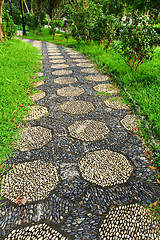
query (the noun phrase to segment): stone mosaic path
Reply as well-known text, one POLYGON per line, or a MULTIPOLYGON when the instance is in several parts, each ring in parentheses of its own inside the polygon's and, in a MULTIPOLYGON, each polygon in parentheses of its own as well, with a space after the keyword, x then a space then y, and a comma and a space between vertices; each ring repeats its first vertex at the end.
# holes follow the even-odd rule
POLYGON ((11 240, 17 239, 22 240, 40 240, 57 239, 64 240, 68 239, 85 240, 89 239, 104 240, 119 240, 123 239, 136 240, 159 240, 159 227, 154 217, 149 214, 143 204, 148 204, 157 200, 160 193, 153 171, 147 166, 151 164, 145 156, 141 140, 133 133, 136 126, 136 117, 122 100, 117 87, 111 85, 109 76, 102 75, 95 69, 93 64, 84 56, 71 49, 45 42, 24 40, 41 50, 43 55, 43 72, 39 74, 39 78, 44 76, 45 80, 33 84, 39 92, 31 96, 35 104, 22 124, 24 128, 21 132, 19 143, 15 151, 15 156, 6 162, 14 164, 14 169, 3 177, 2 193, 4 198, 0 211, 0 239, 11 240), (96 94, 99 92, 110 93, 104 97, 96 94))

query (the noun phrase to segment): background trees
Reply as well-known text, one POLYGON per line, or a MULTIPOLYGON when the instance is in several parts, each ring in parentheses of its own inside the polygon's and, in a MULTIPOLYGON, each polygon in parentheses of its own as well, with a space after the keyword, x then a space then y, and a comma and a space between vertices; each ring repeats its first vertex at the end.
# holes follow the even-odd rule
POLYGON ((0 0, 0 41, 2 42, 3 35, 2 26, 2 9, 4 1, 5 0, 0 0))
MULTIPOLYGON (((63 18, 67 19, 66 22, 72 22, 72 29, 65 28, 68 38, 68 33, 72 32, 72 36, 78 41, 84 40, 89 43, 92 39, 98 42, 99 44, 104 41, 104 39, 108 40, 111 35, 115 34, 115 28, 116 24, 112 24, 112 22, 116 22, 117 20, 122 24, 126 24, 124 20, 125 20, 127 15, 127 21, 132 22, 133 15, 136 13, 144 15, 148 14, 153 13, 152 17, 155 23, 160 21, 158 17, 160 10, 159 0, 115 0, 48 0, 20 0, 22 3, 22 10, 24 14, 24 18, 26 23, 30 29, 34 31, 37 30, 37 34, 41 31, 41 27, 48 22, 46 15, 49 16, 51 28, 51 32, 54 38, 55 30, 55 26, 60 26, 64 20, 59 20, 63 18), (109 31, 108 24, 111 26, 111 30, 107 33, 107 29, 109 31)), ((12 16, 13 20, 16 25, 21 25, 21 14, 19 1, 15 0, 12 0, 12 16)), ((10 16, 11 14, 9 0, 0 0, 0 41, 2 41, 3 34, 2 29, 2 6, 9 11, 10 16)), ((112 42, 111 38, 108 43, 112 42)))

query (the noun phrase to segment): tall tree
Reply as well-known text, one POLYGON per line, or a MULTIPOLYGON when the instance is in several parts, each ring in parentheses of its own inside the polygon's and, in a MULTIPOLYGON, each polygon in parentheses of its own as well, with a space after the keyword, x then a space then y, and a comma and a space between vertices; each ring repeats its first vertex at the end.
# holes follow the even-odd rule
POLYGON ((46 0, 45 3, 45 4, 44 8, 46 12, 49 16, 52 21, 54 19, 55 11, 56 11, 58 6, 59 6, 62 1, 63 0, 46 0))
POLYGON ((2 9, 4 1, 5 0, 0 0, 0 40, 2 43, 3 39, 2 40, 3 37, 2 24, 2 9))

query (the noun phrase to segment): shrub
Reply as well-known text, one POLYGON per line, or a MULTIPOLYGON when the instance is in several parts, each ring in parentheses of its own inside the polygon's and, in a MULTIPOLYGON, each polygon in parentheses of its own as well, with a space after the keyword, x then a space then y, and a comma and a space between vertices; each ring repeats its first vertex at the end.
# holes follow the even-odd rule
POLYGON ((98 17, 98 6, 100 5, 97 5, 93 2, 91 0, 87 1, 83 1, 79 0, 79 5, 75 6, 73 3, 72 14, 73 23, 72 26, 72 37, 78 41, 78 42, 82 40, 88 43, 91 42, 92 38, 92 30, 93 26, 96 21, 98 17))
POLYGON ((154 27, 155 31, 160 35, 160 22, 158 25, 157 23, 154 27))
POLYGON ((11 17, 10 16, 8 11, 4 9, 2 15, 2 27, 3 35, 5 36, 3 36, 5 40, 10 40, 16 32, 16 26, 13 21, 11 17))
POLYGON ((50 21, 50 27, 51 25, 50 32, 53 36, 53 41, 55 37, 55 30, 56 32, 55 23, 54 21, 50 21))
MULTIPOLYGON (((12 1, 12 7, 13 21, 16 25, 20 25, 22 21, 21 20, 21 12, 20 11, 14 3, 12 1)), ((3 10, 4 8, 7 10, 8 10, 9 15, 10 13, 10 9, 9 2, 5 2, 3 6, 3 10)))
POLYGON ((134 71, 136 71, 141 65, 143 63, 146 61, 151 59, 153 55, 153 52, 155 48, 158 44, 159 43, 159 39, 158 35, 154 29, 153 27, 153 23, 151 19, 144 16, 142 16, 134 15, 132 24, 126 23, 126 25, 121 32, 121 42, 120 42, 118 50, 124 60, 129 67, 134 71))
POLYGON ((109 15, 105 16, 102 14, 98 19, 94 25, 92 34, 93 36, 93 40, 99 43, 99 44, 103 42, 104 42, 105 46, 105 50, 107 51, 110 45, 116 37, 117 33, 117 31, 119 24, 118 18, 117 18, 113 15, 109 15))
MULTIPOLYGON (((24 16, 26 24, 29 28, 30 29, 31 29, 34 33, 36 29, 37 31, 36 35, 37 34, 41 33, 41 29, 40 29, 39 24, 37 13, 35 12, 36 13, 32 14, 25 13, 24 16), (39 29, 40 31, 39 33, 39 29)), ((41 12, 41 19, 42 25, 44 24, 45 20, 45 16, 44 12, 41 12)))

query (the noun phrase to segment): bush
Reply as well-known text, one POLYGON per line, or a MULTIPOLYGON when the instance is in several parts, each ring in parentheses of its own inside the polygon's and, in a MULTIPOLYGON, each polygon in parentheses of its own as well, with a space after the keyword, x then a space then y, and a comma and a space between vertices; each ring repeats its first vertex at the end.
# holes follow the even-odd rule
MULTIPOLYGON (((12 7, 13 21, 16 25, 20 25, 22 21, 21 18, 21 13, 19 9, 15 6, 13 2, 12 3, 12 7)), ((10 9, 9 2, 5 3, 4 2, 3 9, 5 8, 5 10, 8 10, 9 15, 10 13, 10 9)))
POLYGON ((143 63, 146 61, 151 59, 153 55, 153 52, 155 48, 159 43, 159 39, 158 35, 154 29, 153 27, 153 23, 150 16, 150 18, 143 16, 134 15, 132 24, 126 23, 126 25, 121 32, 121 41, 119 45, 118 52, 119 52, 126 63, 133 71, 136 71, 141 65, 143 63))
POLYGON ((10 40, 16 32, 16 26, 13 21, 11 17, 10 16, 8 11, 4 9, 2 15, 2 29, 4 37, 2 37, 6 40, 10 40))
POLYGON ((53 38, 54 41, 55 35, 55 30, 56 32, 55 23, 54 21, 50 21, 50 24, 51 28, 49 28, 50 34, 52 34, 53 38))
POLYGON ((60 29, 63 29, 65 24, 65 22, 63 18, 59 19, 61 20, 56 19, 54 20, 55 24, 55 27, 60 27, 60 29))
POLYGON ((109 15, 105 16, 102 14, 98 19, 94 25, 92 30, 93 40, 97 42, 99 44, 103 42, 104 42, 106 51, 107 51, 110 45, 116 37, 117 33, 117 31, 119 24, 118 18, 117 18, 113 15, 109 15))
MULTIPOLYGON (((25 13, 24 16, 26 24, 29 28, 30 29, 34 32, 36 29, 37 31, 37 35, 39 32, 39 24, 37 12, 33 13, 35 14, 31 14, 25 13)), ((44 12, 41 12, 41 18, 42 26, 45 22, 45 16, 44 12)))
POLYGON ((155 31, 160 35, 160 22, 158 25, 157 23, 154 27, 155 31))
POLYGON ((78 1, 82 3, 78 5, 81 7, 79 7, 75 6, 72 10, 73 11, 72 16, 73 21, 72 26, 72 37, 78 41, 78 42, 82 40, 88 43, 91 42, 92 38, 92 29, 95 22, 97 21, 98 17, 99 5, 97 5, 93 2, 90 0, 83 6, 82 1, 78 1))

